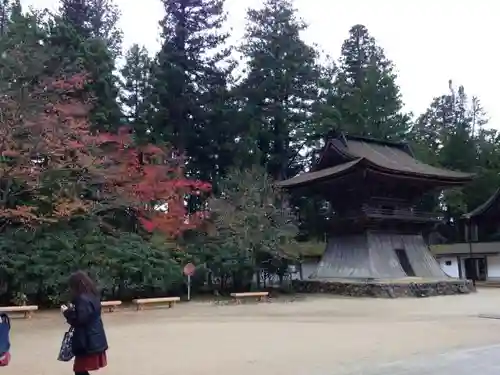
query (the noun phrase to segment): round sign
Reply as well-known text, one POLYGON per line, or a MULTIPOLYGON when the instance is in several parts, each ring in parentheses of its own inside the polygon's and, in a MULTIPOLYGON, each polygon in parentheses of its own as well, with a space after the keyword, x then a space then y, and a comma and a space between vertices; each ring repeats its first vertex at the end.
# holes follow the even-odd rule
POLYGON ((184 275, 189 276, 193 276, 196 268, 194 264, 190 263, 189 263, 184 266, 183 271, 184 275))

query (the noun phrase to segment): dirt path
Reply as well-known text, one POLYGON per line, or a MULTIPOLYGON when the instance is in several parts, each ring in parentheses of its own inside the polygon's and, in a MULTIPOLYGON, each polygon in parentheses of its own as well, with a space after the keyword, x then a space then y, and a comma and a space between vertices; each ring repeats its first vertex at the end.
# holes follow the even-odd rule
MULTIPOLYGON (((275 303, 257 305, 219 306, 198 303, 182 304, 173 309, 160 309, 142 312, 128 311, 104 315, 110 345, 109 367, 100 374, 130 375, 134 374, 161 375, 172 374, 195 375, 203 374, 226 375, 232 374, 293 375, 316 374, 334 375, 366 365, 408 358, 413 355, 447 351, 451 349, 500 343, 500 320, 478 319, 477 314, 500 314, 500 290, 489 289, 473 295, 419 299, 379 300, 317 297, 291 303, 275 303)), ((56 375, 71 374, 71 364, 60 363, 55 360, 65 325, 58 314, 39 313, 32 321, 13 320, 12 350, 13 360, 11 366, 0 371, 4 374, 56 375)))

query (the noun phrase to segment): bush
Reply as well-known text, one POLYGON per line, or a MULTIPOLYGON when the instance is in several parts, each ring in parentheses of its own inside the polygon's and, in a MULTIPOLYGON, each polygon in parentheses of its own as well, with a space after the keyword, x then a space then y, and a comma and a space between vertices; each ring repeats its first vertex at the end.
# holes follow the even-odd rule
POLYGON ((133 233, 121 233, 117 236, 105 234, 97 227, 93 227, 88 222, 78 228, 67 227, 46 228, 35 231, 25 230, 12 230, 3 234, 0 241, 0 276, 1 282, 0 299, 3 303, 10 303, 20 295, 26 295, 29 302, 45 305, 55 305, 67 299, 67 279, 72 272, 79 269, 88 271, 97 281, 102 290, 103 298, 130 298, 167 292, 182 285, 182 271, 178 260, 173 257, 171 251, 165 246, 160 246, 133 233))

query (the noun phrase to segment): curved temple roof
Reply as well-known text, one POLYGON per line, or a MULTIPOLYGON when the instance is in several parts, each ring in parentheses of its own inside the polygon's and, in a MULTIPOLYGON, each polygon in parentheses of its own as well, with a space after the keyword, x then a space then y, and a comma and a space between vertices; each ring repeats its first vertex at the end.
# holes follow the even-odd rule
POLYGON ((331 167, 315 171, 304 173, 290 179, 278 182, 278 186, 285 187, 300 185, 313 181, 325 179, 329 177, 336 176, 342 173, 350 170, 357 164, 362 160, 357 159, 356 160, 331 167))
POLYGON ((491 209, 494 209, 497 205, 497 204, 500 199, 500 188, 495 191, 495 192, 491 197, 482 204, 470 212, 463 215, 463 218, 468 219, 469 219, 480 216, 486 213, 491 209))
POLYGON ((293 178, 280 182, 278 186, 291 187, 335 177, 342 173, 357 167, 362 164, 365 168, 369 168, 396 175, 417 177, 435 180, 449 184, 462 184, 471 180, 473 175, 430 166, 415 159, 407 145, 403 143, 394 143, 359 137, 337 137, 329 140, 323 151, 319 164, 323 164, 324 167, 312 172, 307 172, 293 178), (334 156, 335 162, 325 168, 323 160, 329 156, 334 156))

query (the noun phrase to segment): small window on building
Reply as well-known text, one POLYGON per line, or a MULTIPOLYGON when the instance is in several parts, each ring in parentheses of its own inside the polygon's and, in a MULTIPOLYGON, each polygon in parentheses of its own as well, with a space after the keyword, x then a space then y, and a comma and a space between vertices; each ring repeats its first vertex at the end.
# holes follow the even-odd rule
POLYGON ((446 267, 447 266, 451 266, 452 265, 452 261, 449 261, 449 260, 445 262, 446 267))

